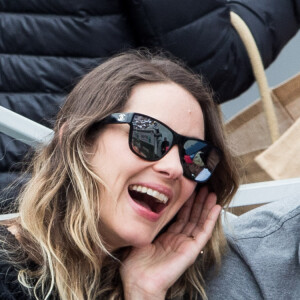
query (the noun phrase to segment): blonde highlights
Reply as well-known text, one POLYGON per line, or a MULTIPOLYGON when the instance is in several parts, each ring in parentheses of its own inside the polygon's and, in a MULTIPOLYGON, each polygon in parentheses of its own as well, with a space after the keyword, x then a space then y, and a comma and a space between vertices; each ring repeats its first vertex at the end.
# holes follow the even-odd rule
MULTIPOLYGON (((57 118, 54 137, 50 144, 37 151, 29 172, 33 176, 19 196, 20 219, 17 224, 19 228, 21 245, 26 253, 32 253, 28 259, 34 261, 37 266, 32 270, 19 263, 19 281, 33 293, 37 299, 50 299, 54 294, 63 299, 77 300, 90 299, 123 299, 123 291, 119 271, 120 264, 129 249, 121 249, 111 254, 99 232, 100 221, 99 214, 101 207, 101 192, 105 187, 105 183, 95 173, 89 161, 92 145, 99 132, 93 130, 93 124, 112 113, 121 112, 134 86, 147 82, 173 82, 183 87, 197 99, 202 109, 205 121, 205 138, 221 149, 224 153, 221 162, 208 183, 210 189, 217 194, 219 203, 223 206, 229 203, 238 186, 236 171, 226 147, 217 108, 213 101, 212 94, 200 77, 185 69, 180 63, 172 61, 160 55, 152 55, 147 52, 132 51, 128 53, 121 54, 105 62, 89 73, 78 83, 68 97, 57 118)), ((189 268, 168 293, 168 297, 179 297, 188 292, 191 298, 198 292, 205 300, 204 279, 205 270, 214 263, 220 263, 225 244, 221 223, 219 221, 209 242, 206 247, 204 256, 199 261, 189 268)))

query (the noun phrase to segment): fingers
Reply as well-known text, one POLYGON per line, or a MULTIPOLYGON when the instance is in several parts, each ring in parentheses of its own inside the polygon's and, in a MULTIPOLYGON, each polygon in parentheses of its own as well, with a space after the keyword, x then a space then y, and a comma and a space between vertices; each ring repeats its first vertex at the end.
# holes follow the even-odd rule
POLYGON ((182 233, 186 234, 187 236, 191 235, 195 227, 198 226, 199 221, 204 209, 206 205, 208 194, 208 189, 206 186, 201 188, 195 198, 189 219, 182 231, 182 233))
MULTIPOLYGON (((216 194, 212 193, 208 193, 205 199, 205 201, 201 213, 198 218, 198 222, 195 225, 192 231, 188 232, 187 234, 190 236, 196 236, 204 227, 207 221, 210 220, 209 223, 211 220, 211 216, 209 220, 209 218, 210 214, 215 210, 217 199, 216 194)), ((217 217, 218 219, 218 215, 217 213, 217 217)), ((220 205, 216 206, 219 207, 219 206, 220 205)))
POLYGON ((212 209, 216 204, 217 202, 217 198, 216 194, 212 193, 209 193, 207 196, 204 206, 200 215, 199 221, 198 222, 198 226, 202 227, 204 224, 208 216, 208 215, 212 209))
POLYGON ((215 206, 216 206, 217 198, 215 193, 208 193, 208 192, 207 188, 200 191, 197 197, 200 197, 196 200, 195 200, 191 215, 191 218, 182 231, 182 232, 188 236, 196 236, 201 229, 204 225, 210 213, 215 206))
POLYGON ((180 233, 186 225, 190 217, 191 212, 194 201, 196 195, 194 191, 193 193, 190 197, 185 203, 179 211, 175 222, 168 228, 168 232, 176 233, 180 233))
POLYGON ((192 223, 193 223, 197 224, 199 220, 199 216, 201 216, 204 204, 208 194, 208 189, 205 185, 205 187, 201 188, 198 193, 194 201, 192 210, 191 211, 190 220, 188 220, 192 223))
POLYGON ((192 195, 180 210, 177 217, 175 222, 169 227, 168 232, 177 233, 182 233, 186 235, 191 235, 195 227, 200 225, 204 223, 211 208, 215 205, 216 201, 216 196, 212 193, 208 193, 208 188, 204 185, 198 192, 196 196, 195 191, 192 195))
POLYGON ((194 230, 192 234, 195 238, 200 249, 204 249, 203 248, 211 237, 214 228, 218 218, 221 211, 221 206, 219 205, 214 205, 211 209, 207 216, 207 217, 202 227, 197 226, 194 230))
POLYGON ((190 197, 185 203, 179 211, 177 215, 177 220, 181 220, 187 222, 189 220, 192 208, 196 194, 194 191, 193 193, 190 197))

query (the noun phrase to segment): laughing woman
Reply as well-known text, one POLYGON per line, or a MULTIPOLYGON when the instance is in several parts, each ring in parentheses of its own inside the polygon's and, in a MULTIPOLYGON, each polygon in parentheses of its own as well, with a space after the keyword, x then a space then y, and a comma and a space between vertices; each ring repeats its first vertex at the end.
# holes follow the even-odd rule
POLYGON ((85 76, 69 95, 57 118, 54 137, 50 144, 36 152, 30 171, 33 176, 19 196, 20 217, 1 227, 1 275, 0 294, 7 299, 146 299, 170 299, 186 297, 193 299, 198 295, 205 299, 204 278, 206 269, 213 264, 219 264, 225 244, 219 216, 221 208, 230 201, 237 188, 237 177, 223 138, 220 118, 210 92, 199 77, 193 74, 178 63, 162 57, 138 52, 129 52, 110 59, 85 76))

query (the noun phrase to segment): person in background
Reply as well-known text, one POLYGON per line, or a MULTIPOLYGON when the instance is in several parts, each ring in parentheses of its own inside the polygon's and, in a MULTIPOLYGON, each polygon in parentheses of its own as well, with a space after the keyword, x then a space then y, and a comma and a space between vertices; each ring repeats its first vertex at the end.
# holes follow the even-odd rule
POLYGON ((169 147, 169 143, 166 137, 165 137, 162 143, 161 144, 161 153, 164 154, 167 150, 168 145, 169 147))
POLYGON ((188 71, 179 63, 158 55, 152 55, 148 52, 131 51, 111 58, 83 77, 68 96, 57 117, 53 138, 49 144, 36 150, 29 172, 33 175, 24 187, 18 198, 19 217, 5 222, 1 225, 0 296, 6 299, 180 299, 186 297, 193 300, 198 294, 205 300, 204 275, 210 266, 219 265, 226 245, 219 216, 221 208, 228 204, 238 188, 237 173, 230 154, 224 141, 220 116, 211 92, 199 76, 188 71), (147 132, 154 122, 170 144, 165 153, 153 160, 152 147, 143 157, 139 151, 139 143, 133 144, 139 134, 143 138, 143 131, 147 132), (203 160, 202 164, 185 163, 185 155, 197 156, 203 160))
POLYGON ((214 267, 207 276, 206 289, 208 298, 212 300, 224 299, 224 294, 226 299, 242 299, 257 300, 261 299, 268 300, 274 299, 283 300, 288 299, 293 300, 300 299, 300 200, 298 197, 288 198, 282 195, 282 199, 255 209, 240 216, 227 228, 226 233, 229 248, 222 262, 221 268, 217 273, 214 267))
MULTIPOLYGON (((0 67, 1 71, 0 94, 0 105, 12 110, 43 125, 53 128, 53 120, 68 94, 83 75, 113 55, 127 49, 142 47, 165 50, 182 60, 196 72, 204 76, 216 94, 215 101, 221 103, 236 97, 248 88, 254 80, 248 56, 238 35, 231 25, 229 12, 234 11, 246 22, 254 36, 262 57, 264 66, 268 67, 276 58, 280 51, 299 30, 300 10, 300 0, 206 0, 175 1, 163 0, 157 1, 129 0, 125 1, 113 0, 107 1, 75 0, 71 2, 63 0, 3 0, 0 4, 1 19, 0 26, 0 67)), ((21 174, 22 169, 20 163, 29 149, 21 142, 0 133, 0 191, 21 174)), ((17 188, 12 195, 2 194, 1 211, 5 212, 7 206, 3 200, 15 197, 19 193, 17 188)))

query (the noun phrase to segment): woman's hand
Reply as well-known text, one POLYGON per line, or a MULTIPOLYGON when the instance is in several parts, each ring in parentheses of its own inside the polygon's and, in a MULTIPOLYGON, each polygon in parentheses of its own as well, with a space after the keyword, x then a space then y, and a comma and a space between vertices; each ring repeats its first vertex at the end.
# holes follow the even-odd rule
POLYGON ((208 193, 207 186, 200 189, 197 195, 193 194, 190 198, 180 210, 177 217, 176 221, 170 226, 166 232, 162 234, 149 245, 142 248, 133 248, 123 264, 120 271, 126 299, 164 299, 167 291, 185 271, 188 267, 192 265, 210 238, 221 209, 220 205, 216 205, 216 195, 213 193, 208 193))

